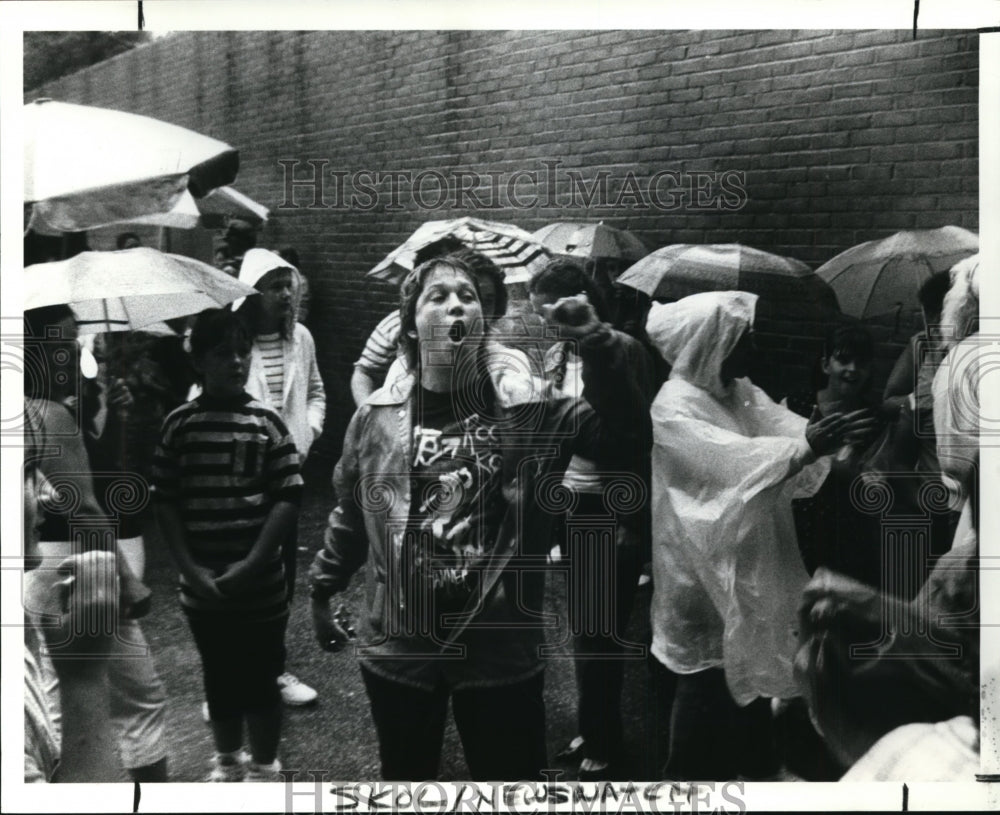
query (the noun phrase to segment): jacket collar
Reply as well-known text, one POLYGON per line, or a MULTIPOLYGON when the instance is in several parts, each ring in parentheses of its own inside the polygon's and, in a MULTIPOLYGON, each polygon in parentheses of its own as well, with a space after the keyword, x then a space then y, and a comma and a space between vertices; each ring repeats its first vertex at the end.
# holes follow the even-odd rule
MULTIPOLYGON (((491 377, 500 405, 508 409, 528 404, 545 401, 552 397, 551 384, 535 376, 513 375, 498 375, 491 377)), ((412 372, 408 372, 373 393, 368 400, 368 404, 375 406, 398 406, 408 401, 416 384, 416 375, 412 372)))
POLYGON ((385 406, 400 405, 405 403, 409 399, 416 382, 416 377, 414 373, 409 372, 395 379, 390 383, 375 391, 368 399, 368 403, 372 405, 385 406))

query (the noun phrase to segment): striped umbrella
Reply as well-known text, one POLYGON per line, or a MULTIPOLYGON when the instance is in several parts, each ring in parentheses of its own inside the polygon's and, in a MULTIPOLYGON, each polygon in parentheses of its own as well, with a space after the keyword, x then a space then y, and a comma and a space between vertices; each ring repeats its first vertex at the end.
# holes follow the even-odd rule
POLYGON ((894 312, 898 314, 919 308, 918 292, 922 284, 934 274, 949 269, 956 263, 979 251, 979 240, 976 234, 956 226, 946 226, 937 229, 902 231, 884 239, 866 242, 844 251, 820 267, 816 273, 834 289, 844 313, 862 319, 894 312))
POLYGON ((470 249, 481 253, 492 260, 504 273, 506 284, 523 283, 543 267, 550 257, 550 252, 525 231, 513 225, 467 217, 457 219, 425 222, 404 242, 367 273, 368 277, 397 283, 414 268, 416 254, 425 247, 446 238, 456 239, 470 249))
POLYGON ((774 304, 786 304, 798 310, 809 307, 822 311, 838 309, 836 296, 831 288, 802 261, 737 244, 692 245, 678 244, 659 249, 629 267, 615 282, 643 292, 653 299, 672 301, 700 292, 718 290, 739 290, 754 293, 774 304))

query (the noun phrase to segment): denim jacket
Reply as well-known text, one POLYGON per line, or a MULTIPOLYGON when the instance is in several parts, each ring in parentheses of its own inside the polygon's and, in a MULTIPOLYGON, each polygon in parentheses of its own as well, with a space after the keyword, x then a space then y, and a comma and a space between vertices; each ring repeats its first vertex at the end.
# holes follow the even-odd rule
POLYGON ((566 510, 566 494, 560 487, 563 471, 573 452, 608 461, 622 460, 623 451, 648 451, 651 445, 651 420, 626 362, 621 341, 605 327, 579 343, 584 365, 584 399, 554 395, 540 379, 510 375, 492 380, 504 418, 501 431, 502 487, 506 508, 481 584, 492 564, 500 575, 452 634, 443 636, 427 629, 401 599, 397 569, 399 541, 410 517, 410 470, 416 378, 412 373, 374 393, 356 412, 347 430, 342 455, 333 477, 339 503, 330 516, 324 542, 310 569, 313 595, 321 600, 345 589, 352 575, 366 562, 367 604, 359 653, 365 667, 389 679, 429 690, 442 682, 453 688, 510 684, 541 670, 544 629, 556 623, 542 614, 546 557, 551 544, 551 523, 566 510))

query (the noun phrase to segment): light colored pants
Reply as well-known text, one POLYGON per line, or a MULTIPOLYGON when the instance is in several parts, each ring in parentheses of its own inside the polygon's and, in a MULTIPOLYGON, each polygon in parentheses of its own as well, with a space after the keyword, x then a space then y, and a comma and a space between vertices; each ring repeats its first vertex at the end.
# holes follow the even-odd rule
MULTIPOLYGON (((164 685, 157 673, 149 647, 139 622, 135 620, 119 619, 116 637, 111 640, 111 653, 108 659, 108 674, 110 690, 109 708, 112 720, 120 734, 119 741, 122 764, 127 769, 134 769, 154 763, 166 756, 166 744, 164 740, 166 692, 164 685)), ((46 565, 50 568, 72 552, 69 543, 43 542, 39 546, 45 557, 38 576, 45 574, 46 565)), ((130 561, 128 546, 123 548, 123 555, 130 561)))

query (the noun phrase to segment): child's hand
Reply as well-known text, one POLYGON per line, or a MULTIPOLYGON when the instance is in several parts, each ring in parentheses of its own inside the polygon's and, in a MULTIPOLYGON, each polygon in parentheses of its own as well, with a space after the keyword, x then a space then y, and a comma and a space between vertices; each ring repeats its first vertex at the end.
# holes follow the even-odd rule
POLYGON ((192 592, 203 599, 222 599, 223 595, 216 585, 215 576, 213 572, 208 568, 194 565, 189 573, 185 574, 186 579, 192 592))
POLYGON ((216 578, 213 582, 216 588, 222 595, 227 597, 241 594, 251 587, 254 575, 246 565, 246 561, 239 561, 228 566, 222 575, 216 578))

